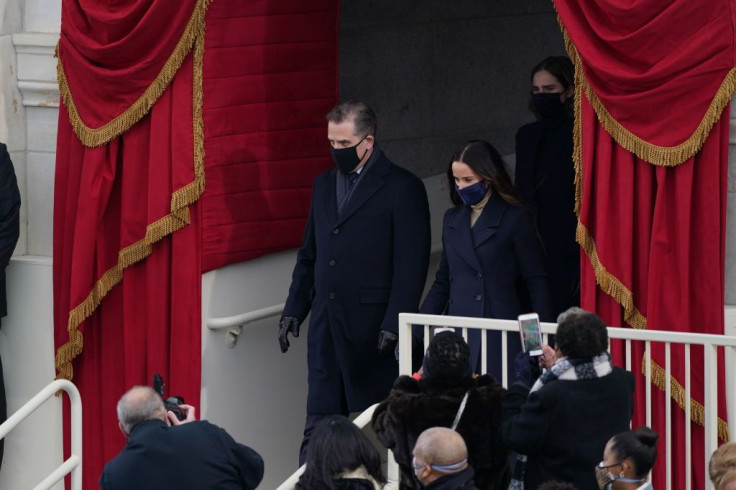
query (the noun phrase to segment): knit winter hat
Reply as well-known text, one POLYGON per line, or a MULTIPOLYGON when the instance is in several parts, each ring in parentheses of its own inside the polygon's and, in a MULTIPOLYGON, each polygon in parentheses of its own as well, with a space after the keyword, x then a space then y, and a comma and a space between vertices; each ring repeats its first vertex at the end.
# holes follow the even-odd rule
POLYGON ((453 331, 444 331, 437 334, 433 337, 425 354, 423 362, 423 374, 425 378, 446 379, 461 378, 471 376, 472 370, 470 364, 470 353, 468 345, 462 337, 453 331))

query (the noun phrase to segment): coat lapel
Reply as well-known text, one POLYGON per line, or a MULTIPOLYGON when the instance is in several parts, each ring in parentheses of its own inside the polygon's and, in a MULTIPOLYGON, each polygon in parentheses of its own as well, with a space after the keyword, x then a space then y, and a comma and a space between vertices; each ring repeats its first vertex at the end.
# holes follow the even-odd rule
POLYGON ((337 219, 337 208, 336 185, 336 170, 332 169, 326 181, 326 188, 322 194, 324 202, 323 204, 329 218, 330 222, 335 222, 337 219))
POLYGON ((477 248, 483 243, 492 237, 496 232, 501 224, 502 219, 508 205, 500 196, 497 192, 494 192, 482 212, 475 224, 472 230, 474 247, 477 248))
POLYGON ((357 183, 353 193, 350 197, 343 210, 337 218, 336 226, 340 225, 359 209, 376 192, 385 185, 385 177, 390 169, 390 161, 382 154, 366 172, 367 172, 357 183))
POLYGON ((480 271, 481 267, 474 250, 473 241, 470 224, 470 207, 462 205, 458 207, 456 212, 448 224, 448 229, 445 235, 445 240, 449 246, 453 248, 462 258, 478 271, 480 271))

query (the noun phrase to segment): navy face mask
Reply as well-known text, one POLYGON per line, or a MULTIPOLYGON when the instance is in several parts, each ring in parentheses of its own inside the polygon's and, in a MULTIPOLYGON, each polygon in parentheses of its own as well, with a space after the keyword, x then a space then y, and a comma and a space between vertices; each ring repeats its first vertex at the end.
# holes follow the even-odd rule
POLYGON ((537 93, 532 95, 532 101, 541 119, 552 119, 564 117, 566 112, 564 103, 560 101, 561 93, 537 93))
POLYGON ((464 204, 470 206, 478 203, 484 198, 487 192, 487 186, 484 181, 480 181, 461 189, 456 185, 456 191, 464 204))
POLYGON ((354 171, 368 150, 364 153, 363 157, 359 156, 357 152, 357 146, 368 136, 366 135, 354 146, 343 148, 336 148, 330 147, 330 151, 337 168, 345 173, 350 173, 354 171))

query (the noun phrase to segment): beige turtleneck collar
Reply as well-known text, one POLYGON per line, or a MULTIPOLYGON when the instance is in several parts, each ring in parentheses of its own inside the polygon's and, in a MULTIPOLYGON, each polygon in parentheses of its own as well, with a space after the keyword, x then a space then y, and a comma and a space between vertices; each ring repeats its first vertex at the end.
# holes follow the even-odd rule
POLYGON ((481 214, 485 206, 488 202, 493 192, 492 188, 489 188, 489 190, 483 199, 476 204, 470 206, 471 208, 471 229, 474 225, 481 214))

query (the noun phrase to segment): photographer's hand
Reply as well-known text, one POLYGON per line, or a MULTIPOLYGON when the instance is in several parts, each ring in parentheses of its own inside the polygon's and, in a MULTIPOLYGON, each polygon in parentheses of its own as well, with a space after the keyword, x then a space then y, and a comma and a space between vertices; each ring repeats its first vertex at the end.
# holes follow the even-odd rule
POLYGON ((196 410, 194 406, 183 404, 179 405, 179 407, 185 414, 185 419, 180 421, 172 411, 167 411, 167 417, 171 425, 175 426, 185 424, 196 420, 196 410))

